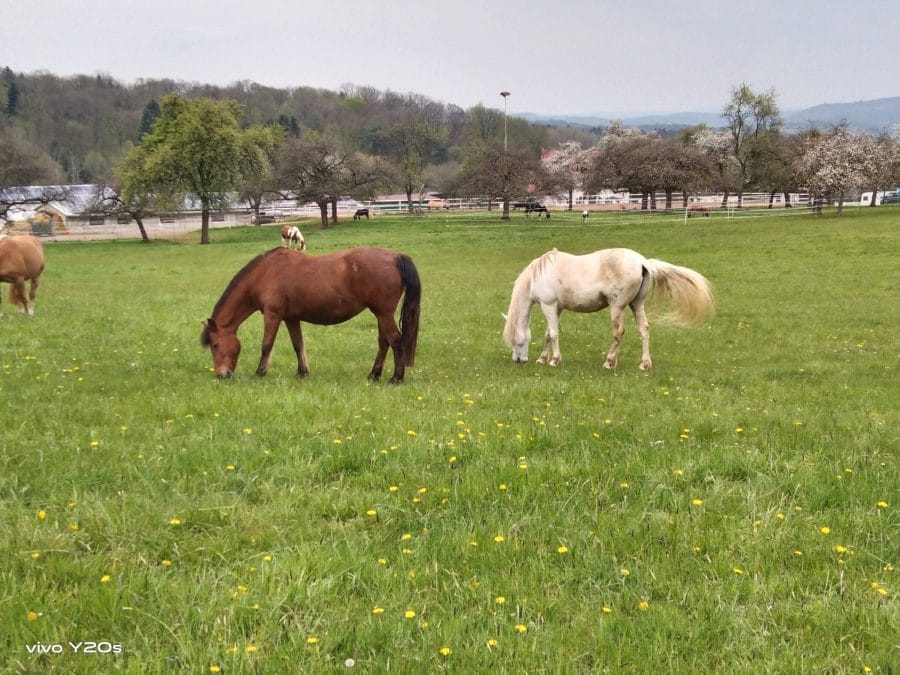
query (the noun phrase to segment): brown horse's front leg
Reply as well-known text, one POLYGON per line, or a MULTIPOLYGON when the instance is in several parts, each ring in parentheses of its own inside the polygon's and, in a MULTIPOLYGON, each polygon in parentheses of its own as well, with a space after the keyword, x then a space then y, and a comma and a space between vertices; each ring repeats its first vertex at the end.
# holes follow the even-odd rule
POLYGON ((297 369, 297 376, 301 378, 306 376, 309 370, 306 358, 302 334, 301 327, 299 322, 291 322, 285 321, 297 359, 298 366, 297 369))
POLYGON ((256 372, 257 375, 263 376, 267 374, 270 355, 279 328, 280 320, 277 316, 268 314, 264 316, 264 331, 261 349, 261 357, 256 372))

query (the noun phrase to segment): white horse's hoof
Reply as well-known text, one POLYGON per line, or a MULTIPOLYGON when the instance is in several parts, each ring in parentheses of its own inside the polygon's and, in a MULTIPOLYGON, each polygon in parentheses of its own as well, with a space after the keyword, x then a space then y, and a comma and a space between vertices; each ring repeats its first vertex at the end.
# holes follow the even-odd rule
POLYGON ((604 362, 603 367, 604 368, 608 370, 610 370, 615 369, 616 365, 616 361, 615 363, 608 360, 604 362))

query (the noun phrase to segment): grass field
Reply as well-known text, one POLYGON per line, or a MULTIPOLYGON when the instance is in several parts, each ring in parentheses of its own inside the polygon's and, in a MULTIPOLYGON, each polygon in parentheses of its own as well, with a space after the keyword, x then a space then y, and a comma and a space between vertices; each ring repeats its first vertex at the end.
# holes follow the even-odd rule
POLYGON ((45 272, 32 319, 12 311, 4 293, 0 335, 0 528, 0 670, 7 672, 678 672, 896 672, 900 661, 896 566, 898 562, 898 276, 900 211, 886 208, 834 215, 695 219, 599 216, 502 223, 494 216, 381 217, 324 231, 302 224, 311 253, 368 243, 410 253, 423 279, 423 312, 417 361, 399 387, 365 380, 377 346, 371 315, 334 327, 304 327, 311 375, 298 382, 287 332, 279 334, 268 377, 255 377, 262 321, 253 316, 240 331, 245 348, 234 379, 217 381, 198 342, 200 325, 233 274, 252 256, 279 243, 275 227, 214 231, 210 247, 188 242, 47 243, 45 272), (500 335, 512 282, 526 263, 552 246, 575 253, 620 245, 700 271, 713 282, 719 311, 704 327, 685 329, 651 326, 652 371, 638 371, 639 344, 630 315, 616 372, 601 369, 609 339, 608 313, 562 316, 560 367, 535 365, 544 319, 534 312, 531 362, 516 366, 500 335))

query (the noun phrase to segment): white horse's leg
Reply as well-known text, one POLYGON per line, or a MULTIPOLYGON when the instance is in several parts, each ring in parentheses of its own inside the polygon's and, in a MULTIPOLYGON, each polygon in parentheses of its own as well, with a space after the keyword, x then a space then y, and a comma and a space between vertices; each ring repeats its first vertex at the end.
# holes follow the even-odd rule
POLYGON ((542 353, 536 363, 546 364, 553 366, 557 366, 561 361, 561 356, 558 337, 559 333, 559 321, 560 311, 557 305, 541 304, 541 308, 547 322, 547 326, 542 353))
POLYGON ((648 370, 652 365, 649 346, 649 323, 647 319, 643 303, 641 302, 635 306, 632 306, 635 321, 641 341, 642 354, 639 366, 640 370, 648 370))
POLYGON ((610 305, 610 317, 612 325, 612 342, 604 363, 603 367, 607 369, 615 369, 617 362, 617 358, 620 346, 622 336, 624 332, 623 307, 618 305, 610 305))

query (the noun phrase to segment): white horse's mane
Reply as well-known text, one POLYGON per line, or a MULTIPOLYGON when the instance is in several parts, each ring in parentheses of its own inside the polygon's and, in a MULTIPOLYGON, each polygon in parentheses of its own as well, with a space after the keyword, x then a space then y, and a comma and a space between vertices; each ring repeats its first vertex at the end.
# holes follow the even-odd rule
POLYGON ((556 262, 559 253, 558 249, 554 248, 529 263, 518 276, 514 283, 510 303, 506 317, 506 322, 503 333, 504 340, 511 346, 520 336, 516 335, 524 322, 523 312, 527 312, 531 304, 523 302, 522 295, 530 295, 533 286, 556 262))

